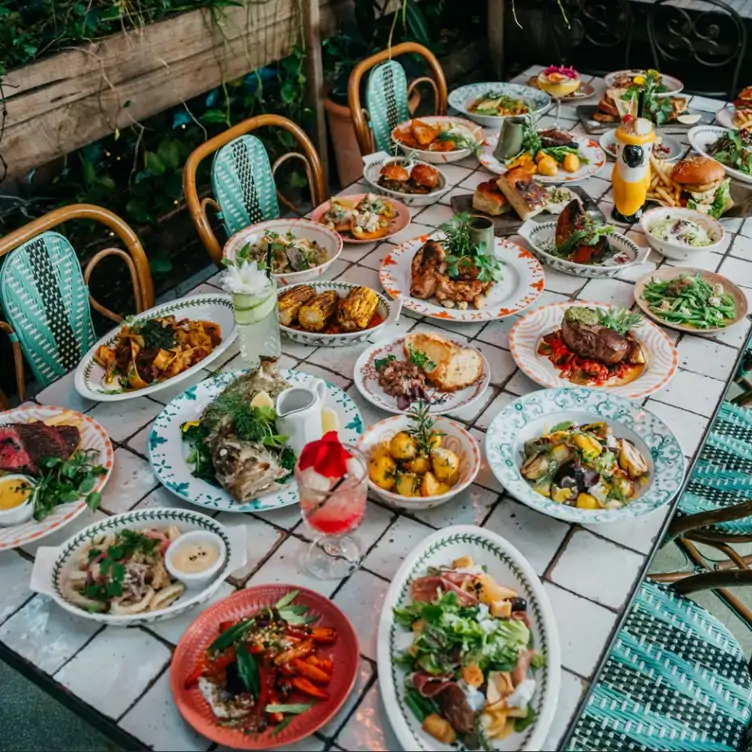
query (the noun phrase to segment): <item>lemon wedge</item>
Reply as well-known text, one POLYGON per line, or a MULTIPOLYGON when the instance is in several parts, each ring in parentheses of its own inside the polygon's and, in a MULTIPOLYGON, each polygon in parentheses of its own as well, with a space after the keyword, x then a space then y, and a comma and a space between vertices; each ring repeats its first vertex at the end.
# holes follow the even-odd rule
POLYGON ((322 426, 322 431, 324 434, 330 431, 334 431, 337 432, 340 428, 338 416, 336 412, 330 408, 324 407, 321 414, 322 426))
POLYGON ((253 398, 251 402, 251 407, 265 408, 275 408, 275 403, 267 392, 263 391, 259 391, 253 398))

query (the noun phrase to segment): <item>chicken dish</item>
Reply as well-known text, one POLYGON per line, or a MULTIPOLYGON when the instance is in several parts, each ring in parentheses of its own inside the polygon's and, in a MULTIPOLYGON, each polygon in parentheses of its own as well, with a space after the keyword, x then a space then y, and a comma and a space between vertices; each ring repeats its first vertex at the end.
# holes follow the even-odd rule
POLYGON ((608 310, 577 306, 572 306, 564 312, 561 328, 542 337, 538 345, 538 355, 547 358, 559 372, 561 376, 578 385, 593 386, 614 386, 634 381, 643 371, 646 364, 645 354, 638 340, 632 335, 631 330, 641 324, 641 317, 624 309, 613 308, 608 310))
POLYGON ((484 298, 494 283, 502 278, 501 263, 492 252, 488 253, 473 244, 470 235, 470 214, 460 214, 441 226, 442 240, 429 239, 416 253, 411 263, 411 296, 422 299, 436 298, 442 306, 449 308, 467 309, 471 304, 480 310, 484 305, 484 298))
POLYGON ((220 325, 211 322, 186 319, 177 320, 173 315, 139 321, 122 327, 114 344, 100 346, 94 356, 94 361, 105 369, 104 384, 116 382, 123 390, 138 390, 173 377, 190 368, 208 356, 222 341, 220 325))
POLYGON ((337 641, 337 630, 326 626, 310 626, 320 618, 309 613, 309 607, 295 603, 299 591, 291 590, 271 607, 267 607, 238 619, 219 623, 216 637, 206 649, 201 652, 194 668, 184 681, 185 690, 198 689, 218 724, 250 734, 271 730, 272 737, 283 730, 295 718, 330 696, 327 688, 336 670, 334 662, 323 654, 337 641))
POLYGON ((145 528, 139 531, 126 529, 94 538, 80 550, 77 567, 68 574, 63 587, 63 597, 74 605, 89 612, 128 615, 164 609, 177 600, 185 590, 185 586, 171 577, 165 566, 165 556, 168 548, 181 534, 177 527, 171 526, 164 530, 145 528))
POLYGON ((225 489, 235 501, 242 503, 279 489, 291 476, 296 460, 295 453, 285 445, 286 437, 279 434, 275 427, 276 413, 273 406, 278 395, 291 385, 277 372, 275 358, 262 357, 259 368, 239 377, 225 388, 204 410, 199 420, 185 423, 181 426, 183 439, 192 447, 187 462, 193 466, 193 475, 225 489))
POLYGON ((268 230, 256 241, 245 245, 236 253, 236 262, 245 261, 256 261, 267 265, 273 274, 283 274, 311 269, 321 265, 328 260, 327 251, 319 245, 316 241, 305 238, 297 238, 292 231, 282 234, 268 230))
POLYGON ((556 425, 547 433, 526 443, 520 472, 536 492, 555 502, 585 510, 618 509, 635 500, 649 482, 649 462, 630 441, 615 436, 611 427, 606 422, 596 422, 580 426, 568 420, 556 425))
POLYGON ((413 634, 410 647, 394 661, 407 671, 404 681, 405 704, 417 718, 425 732, 444 744, 453 745, 459 741, 469 750, 492 749, 492 743, 524 730, 537 721, 533 703, 537 687, 535 671, 545 666, 546 656, 535 651, 526 601, 517 590, 500 584, 467 554, 445 566, 428 568, 425 575, 410 583, 411 604, 394 608, 394 621, 413 634))
POLYGON ((382 323, 384 319, 378 312, 379 298, 375 291, 363 286, 354 287, 342 298, 336 290, 330 289, 318 293, 311 285, 299 285, 281 292, 278 299, 279 324, 283 326, 313 332, 327 334, 335 334, 356 332, 375 327, 382 323))
POLYGON ((333 198, 328 209, 320 219, 321 223, 341 234, 347 235, 359 240, 373 240, 381 238, 388 234, 390 225, 397 213, 395 208, 388 200, 373 194, 366 194, 358 203, 342 198, 333 198))
POLYGON ((469 129, 450 121, 439 122, 433 124, 417 119, 413 119, 397 127, 393 132, 393 138, 402 145, 410 149, 426 151, 449 152, 464 149, 470 149, 474 151, 479 148, 479 143, 475 136, 469 129))

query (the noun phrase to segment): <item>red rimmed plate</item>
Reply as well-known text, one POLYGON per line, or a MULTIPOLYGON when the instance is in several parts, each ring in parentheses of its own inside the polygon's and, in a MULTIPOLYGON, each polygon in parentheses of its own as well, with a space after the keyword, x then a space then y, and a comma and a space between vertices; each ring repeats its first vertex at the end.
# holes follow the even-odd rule
MULTIPOLYGON (((114 450, 106 432, 100 424, 89 416, 64 408, 53 406, 26 405, 0 413, 0 423, 28 423, 40 421, 50 424, 54 420, 56 425, 73 425, 80 430, 80 450, 96 450, 99 454, 98 463, 106 468, 106 474, 99 476, 92 491, 101 492, 109 479, 114 463, 114 450)), ((31 519, 25 523, 0 528, 0 551, 12 549, 40 540, 58 530, 80 515, 87 508, 86 501, 82 498, 76 501, 58 505, 45 519, 38 521, 31 519)))
MULTIPOLYGON (((351 692, 356 679, 359 659, 359 648, 355 631, 344 613, 327 598, 311 590, 291 585, 262 585, 239 591, 223 599, 201 613, 183 635, 174 653, 170 670, 173 699, 183 719, 199 733, 215 742, 235 749, 254 750, 288 747, 312 734, 327 723, 339 710, 351 692), (311 614, 320 616, 320 620, 313 625, 332 627, 339 633, 334 645, 320 647, 317 656, 333 660, 335 668, 331 681, 326 688, 330 695, 328 700, 316 703, 312 708, 298 716, 276 736, 272 736, 273 728, 261 734, 247 734, 240 730, 220 726, 209 706, 197 688, 184 689, 185 680, 197 664, 207 647, 217 636, 219 622, 248 617, 262 608, 272 606, 291 590, 297 590, 296 604, 308 606, 311 614)), ((305 697, 292 695, 290 702, 304 701, 305 697)))
MULTIPOLYGON (((435 297, 426 300, 411 297, 410 293, 412 276, 411 263, 415 254, 431 235, 422 235, 396 247, 385 256, 379 274, 381 283, 386 293, 396 300, 402 297, 404 306, 417 313, 433 318, 462 322, 472 322, 487 321, 507 317, 526 309, 537 299, 544 289, 545 277, 542 265, 532 254, 521 246, 505 238, 495 238, 495 256, 502 261, 502 279, 494 284, 486 296, 480 310, 472 307, 462 310, 458 308, 447 308, 441 305, 435 297)), ((432 236, 440 241, 441 233, 432 236)))
MULTIPOLYGON (((337 201, 353 208, 368 195, 375 196, 393 208, 396 212, 387 229, 387 233, 377 238, 361 239, 356 238, 349 232, 338 233, 344 242, 354 244, 377 243, 395 235, 408 227, 411 221, 411 215, 407 207, 402 202, 375 194, 359 193, 361 194, 351 194, 334 197, 337 201)), ((331 199, 314 209, 310 216, 312 222, 324 224, 324 217, 331 205, 331 199)))

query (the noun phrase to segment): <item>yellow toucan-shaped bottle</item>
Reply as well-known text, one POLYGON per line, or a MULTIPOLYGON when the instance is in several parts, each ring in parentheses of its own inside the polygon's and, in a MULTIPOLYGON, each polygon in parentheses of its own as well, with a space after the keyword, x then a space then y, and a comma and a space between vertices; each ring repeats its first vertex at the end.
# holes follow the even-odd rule
POLYGON ((615 219, 628 222, 636 221, 642 213, 646 200, 651 178, 650 161, 655 134, 652 123, 644 118, 627 115, 616 130, 615 135, 617 156, 612 175, 613 194, 615 207, 614 212, 615 219))

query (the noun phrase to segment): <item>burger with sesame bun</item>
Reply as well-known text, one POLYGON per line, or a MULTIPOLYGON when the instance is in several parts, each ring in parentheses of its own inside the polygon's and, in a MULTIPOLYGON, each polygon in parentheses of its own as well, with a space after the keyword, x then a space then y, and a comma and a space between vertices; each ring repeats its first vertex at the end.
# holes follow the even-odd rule
POLYGON ((676 163, 671 174, 671 181, 681 188, 680 203, 687 208, 699 211, 715 218, 719 218, 734 205, 729 190, 730 181, 722 165, 715 160, 701 156, 693 156, 676 163))

